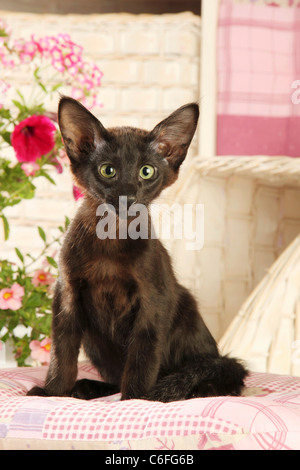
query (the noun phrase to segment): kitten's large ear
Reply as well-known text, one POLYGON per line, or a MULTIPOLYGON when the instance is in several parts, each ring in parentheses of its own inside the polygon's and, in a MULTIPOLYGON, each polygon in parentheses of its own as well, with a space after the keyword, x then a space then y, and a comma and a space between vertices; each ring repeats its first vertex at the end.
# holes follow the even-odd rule
POLYGON ((68 97, 63 97, 60 101, 58 111, 58 121, 66 151, 72 163, 76 162, 90 153, 105 139, 107 138, 107 131, 96 117, 92 114, 82 105, 77 101, 68 97))
POLYGON ((196 103, 192 103, 183 106, 175 111, 168 117, 157 125, 150 134, 152 141, 157 150, 169 163, 175 171, 177 171, 184 159, 195 132, 199 115, 199 108, 196 103))

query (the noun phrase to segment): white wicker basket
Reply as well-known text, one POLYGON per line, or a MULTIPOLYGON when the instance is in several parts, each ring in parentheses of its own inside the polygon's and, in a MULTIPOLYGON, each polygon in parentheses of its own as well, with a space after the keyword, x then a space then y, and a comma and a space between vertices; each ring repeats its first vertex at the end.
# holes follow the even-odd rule
POLYGON ((296 357, 295 347, 300 336, 295 310, 298 305, 298 291, 300 287, 300 277, 297 273, 297 248, 300 252, 300 242, 297 237, 300 232, 300 160, 287 157, 217 157, 208 159, 196 158, 191 161, 174 187, 169 190, 164 198, 170 202, 204 204, 204 247, 198 251, 186 251, 185 240, 171 240, 167 242, 179 278, 196 296, 206 323, 224 351, 248 360, 253 370, 300 374, 296 361, 291 362, 291 356, 296 357), (293 274, 291 284, 287 283, 289 268, 293 274), (286 248, 296 238, 295 242, 284 252, 286 248), (278 349, 279 342, 285 346, 278 349), (278 263, 271 267, 278 258, 278 263), (277 308, 275 313, 271 308, 277 308))

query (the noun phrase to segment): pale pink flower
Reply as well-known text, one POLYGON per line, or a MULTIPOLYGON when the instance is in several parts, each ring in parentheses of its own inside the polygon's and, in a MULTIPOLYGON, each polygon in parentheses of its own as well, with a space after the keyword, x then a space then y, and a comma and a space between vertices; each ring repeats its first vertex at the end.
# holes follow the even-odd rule
POLYGON ((1 42, 0 45, 0 61, 3 67, 8 68, 14 68, 15 64, 15 61, 12 59, 11 58, 6 47, 5 46, 1 46, 1 42))
POLYGON ((10 85, 5 82, 6 81, 0 79, 0 109, 2 109, 5 101, 7 92, 10 87, 10 85))
POLYGON ((41 342, 37 340, 32 340, 29 345, 29 346, 31 350, 31 357, 35 360, 44 365, 45 365, 49 364, 50 360, 51 340, 50 338, 46 338, 41 341, 41 342))
POLYGON ((85 97, 84 91, 82 89, 75 87, 73 87, 71 91, 71 96, 75 99, 79 101, 83 101, 85 97))
POLYGON ((33 162, 22 163, 21 167, 27 176, 34 176, 36 172, 36 171, 40 170, 40 166, 37 163, 33 162))
POLYGON ((55 166, 57 173, 61 174, 63 171, 64 166, 70 165, 70 161, 68 156, 67 155, 63 150, 59 150, 58 154, 59 158, 58 158, 55 157, 51 159, 51 163, 55 166))
POLYGON ((60 161, 55 157, 51 159, 51 163, 54 165, 56 170, 58 174, 61 174, 63 171, 63 167, 60 161))
POLYGON ((22 305, 22 298, 24 295, 24 288, 17 283, 15 283, 9 288, 5 288, 0 291, 0 309, 5 310, 9 309, 14 311, 19 309, 22 305))
POLYGON ((33 34, 31 37, 32 41, 36 44, 37 50, 38 48, 39 53, 43 54, 45 50, 46 51, 49 51, 51 47, 50 46, 50 38, 46 36, 38 39, 37 40, 33 34))
POLYGON ((38 51, 38 48, 36 43, 32 40, 26 41, 22 38, 14 41, 13 47, 18 53, 21 63, 29 63, 33 60, 36 55, 38 51))
MULTIPOLYGON (((83 48, 77 44, 73 42, 68 34, 59 34, 56 36, 48 36, 36 38, 33 34, 30 40, 19 39, 15 41, 13 49, 17 52, 20 61, 24 63, 31 62, 36 59, 40 60, 45 59, 50 61, 52 65, 59 73, 63 74, 64 78, 68 84, 72 84, 73 90, 72 96, 77 99, 82 100, 84 104, 90 108, 97 105, 96 88, 100 86, 103 74, 96 64, 83 59, 83 48), (87 99, 87 95, 91 95, 91 103, 87 99)), ((9 63, 10 58, 4 46, 2 53, 0 47, 0 58, 4 65, 13 67, 14 65, 9 63)))
POLYGON ((40 285, 42 285, 51 286, 55 281, 55 280, 51 273, 46 271, 42 269, 40 269, 36 271, 32 279, 32 284, 36 287, 40 285))
POLYGON ((63 72, 65 69, 65 67, 63 61, 63 56, 61 51, 58 47, 54 47, 52 50, 52 63, 53 67, 57 69, 59 72, 63 72))
POLYGON ((61 164, 66 166, 70 166, 70 160, 65 150, 60 148, 58 153, 61 164))
POLYGON ((0 30, 2 34, 1 38, 2 40, 10 36, 12 31, 11 32, 11 27, 8 26, 6 22, 6 21, 1 18, 0 19, 0 30))

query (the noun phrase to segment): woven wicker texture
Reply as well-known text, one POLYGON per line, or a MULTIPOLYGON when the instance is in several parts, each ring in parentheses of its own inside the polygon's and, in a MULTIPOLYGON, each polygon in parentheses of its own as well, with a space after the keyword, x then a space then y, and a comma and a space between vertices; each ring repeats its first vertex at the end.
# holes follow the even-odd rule
POLYGON ((288 247, 271 267, 269 271, 245 302, 220 342, 220 348, 224 353, 241 357, 247 362, 251 370, 256 370, 300 376, 300 276, 300 236, 298 236, 288 247))
POLYGON ((296 316, 300 283, 300 241, 297 237, 300 232, 300 180, 299 175, 300 161, 286 157, 217 157, 204 160, 197 158, 187 166, 178 184, 166 194, 165 199, 170 203, 198 203, 204 205, 204 245, 201 250, 189 251, 185 248, 186 239, 165 241, 174 260, 174 266, 180 280, 195 293, 205 320, 224 351, 249 360, 252 370, 299 374, 300 370, 295 359, 292 363, 291 356, 295 358, 299 327, 296 316))

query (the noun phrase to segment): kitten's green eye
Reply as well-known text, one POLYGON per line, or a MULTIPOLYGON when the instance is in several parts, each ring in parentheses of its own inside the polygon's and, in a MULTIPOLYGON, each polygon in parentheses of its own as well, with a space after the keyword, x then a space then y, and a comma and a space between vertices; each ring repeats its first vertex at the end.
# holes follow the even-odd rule
POLYGON ((141 178, 145 179, 149 179, 152 178, 155 172, 155 170, 153 166, 149 165, 144 165, 140 170, 140 174, 141 178))
POLYGON ((116 171, 114 167, 109 164, 105 164, 100 167, 99 171, 102 176, 106 178, 112 178, 116 175, 116 171))

